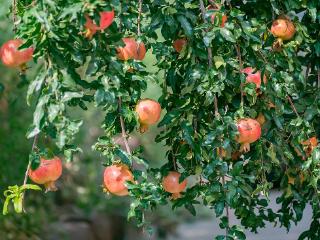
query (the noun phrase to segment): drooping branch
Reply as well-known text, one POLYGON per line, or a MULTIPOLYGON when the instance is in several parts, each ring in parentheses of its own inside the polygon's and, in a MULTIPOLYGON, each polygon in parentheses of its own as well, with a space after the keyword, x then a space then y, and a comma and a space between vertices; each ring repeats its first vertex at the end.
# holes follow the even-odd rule
POLYGON ((127 138, 128 137, 126 131, 125 125, 123 117, 121 113, 122 105, 122 101, 121 97, 119 97, 118 102, 118 108, 120 120, 121 129, 122 133, 122 137, 125 145, 126 150, 129 155, 131 155, 131 151, 127 138))

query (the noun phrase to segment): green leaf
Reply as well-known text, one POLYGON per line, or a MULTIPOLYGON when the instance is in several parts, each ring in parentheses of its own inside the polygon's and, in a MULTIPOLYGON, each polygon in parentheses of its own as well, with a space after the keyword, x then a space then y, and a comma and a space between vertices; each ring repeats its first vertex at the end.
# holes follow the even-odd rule
POLYGON ((213 60, 214 59, 215 66, 217 69, 221 67, 222 66, 224 66, 225 68, 226 64, 224 60, 221 56, 214 56, 213 60))
POLYGON ((182 15, 179 15, 177 18, 181 25, 184 30, 185 33, 187 37, 191 37, 193 34, 193 29, 191 25, 186 17, 182 15))
POLYGON ((34 184, 26 184, 20 187, 21 192, 22 191, 29 190, 41 191, 43 189, 39 186, 34 184))
POLYGON ((234 36, 231 31, 225 28, 220 28, 220 32, 223 37, 228 41, 234 43, 236 43, 236 40, 234 36))

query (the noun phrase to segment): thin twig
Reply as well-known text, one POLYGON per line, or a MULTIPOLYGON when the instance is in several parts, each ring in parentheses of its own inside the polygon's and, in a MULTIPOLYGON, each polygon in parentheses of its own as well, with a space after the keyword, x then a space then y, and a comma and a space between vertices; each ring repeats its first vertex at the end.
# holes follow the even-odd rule
POLYGON ((121 128, 123 141, 124 141, 125 147, 128 154, 131 155, 131 150, 129 144, 127 140, 127 134, 125 129, 125 125, 121 112, 122 105, 122 101, 121 97, 119 97, 118 102, 118 108, 120 119, 121 128))
MULTIPOLYGON (((207 23, 206 14, 206 10, 204 5, 203 0, 199 0, 201 13, 204 23, 207 23)), ((213 66, 213 63, 212 58, 213 60, 212 53, 212 49, 211 47, 207 47, 208 61, 209 68, 210 70, 213 66)), ((218 105, 218 100, 216 94, 214 94, 214 111, 215 117, 217 117, 219 116, 218 105)))
POLYGON ((307 85, 307 81, 308 79, 311 66, 311 64, 310 62, 307 66, 305 76, 305 81, 307 85))
POLYGON ((294 112, 298 118, 300 117, 292 100, 290 96, 288 94, 287 99, 288 99, 291 106, 294 112))
POLYGON ((138 36, 142 35, 141 34, 141 22, 142 6, 143 0, 139 0, 138 5, 139 3, 138 10, 138 15, 137 24, 137 28, 138 36))
POLYGON ((320 68, 318 67, 317 75, 318 77, 317 87, 320 88, 320 68))
MULTIPOLYGON (((227 201, 225 201, 225 205, 226 213, 227 220, 226 235, 226 240, 228 235, 230 227, 229 225, 230 219, 229 207, 227 201)), ((225 176, 223 176, 222 179, 223 189, 226 194, 226 192, 224 188, 226 183, 225 178, 225 176)))
MULTIPOLYGON (((240 47, 237 43, 237 45, 235 45, 236 50, 239 63, 239 68, 240 72, 242 72, 243 66, 240 47)), ((244 101, 244 94, 243 89, 243 85, 241 82, 240 86, 241 98, 241 107, 243 107, 244 101)))
MULTIPOLYGON (((29 160, 26 171, 24 177, 23 185, 24 187, 27 183, 28 179, 28 175, 31 167, 31 163, 30 158, 29 160)), ((31 150, 31 152, 35 152, 34 151, 37 147, 38 139, 39 135, 37 134, 34 138, 31 150)), ((25 194, 25 191, 23 191, 22 196, 22 207, 23 205, 24 198, 25 194)), ((25 211, 24 207, 23 210, 25 211)))
POLYGON ((16 26, 17 18, 17 0, 13 0, 12 12, 13 24, 13 32, 16 33, 17 29, 17 24, 16 26))

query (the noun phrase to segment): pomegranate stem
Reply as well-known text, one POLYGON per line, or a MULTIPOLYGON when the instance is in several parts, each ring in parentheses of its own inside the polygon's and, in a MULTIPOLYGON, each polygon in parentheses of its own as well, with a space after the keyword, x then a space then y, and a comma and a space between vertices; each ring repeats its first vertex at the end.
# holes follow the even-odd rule
MULTIPOLYGON (((24 187, 27 184, 28 176, 29 171, 31 167, 31 161, 29 160, 25 174, 23 184, 24 187)), ((36 149, 39 135, 37 135, 39 134, 35 135, 32 146, 31 150, 32 152, 36 149)), ((25 191, 23 191, 22 196, 22 205, 23 206, 24 197, 25 195, 25 191)), ((24 213, 25 211, 24 206, 23 208, 22 206, 23 209, 24 213)))

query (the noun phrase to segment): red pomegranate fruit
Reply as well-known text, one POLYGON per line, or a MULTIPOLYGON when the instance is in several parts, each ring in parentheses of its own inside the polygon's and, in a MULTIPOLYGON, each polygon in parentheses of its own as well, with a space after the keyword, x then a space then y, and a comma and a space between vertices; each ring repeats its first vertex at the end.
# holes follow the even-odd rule
POLYGON ((187 40, 184 38, 180 38, 182 39, 178 39, 174 41, 173 46, 175 50, 179 53, 181 52, 186 45, 187 44, 187 40))
POLYGON ((288 19, 276 19, 272 24, 271 29, 271 33, 276 37, 281 39, 282 40, 288 40, 292 39, 295 34, 296 30, 294 24, 288 19))
POLYGON ((172 193, 172 198, 175 199, 182 197, 180 193, 186 188, 187 183, 187 179, 184 179, 180 184, 179 180, 181 175, 179 172, 174 171, 170 171, 168 175, 163 178, 162 183, 163 187, 166 192, 172 193))
POLYGON ((273 50, 278 52, 282 50, 283 41, 286 41, 292 39, 295 34, 296 30, 294 24, 287 18, 279 18, 272 23, 271 30, 270 30, 274 37, 278 38, 277 39, 273 44, 273 50))
POLYGON ((261 134, 261 127, 258 121, 254 119, 248 118, 242 118, 244 119, 239 119, 237 122, 237 126, 239 134, 239 135, 236 140, 241 144, 240 152, 246 152, 250 151, 250 144, 256 141, 260 138, 261 134))
POLYGON ((135 110, 138 116, 138 117, 140 124, 140 132, 142 133, 148 130, 149 125, 155 124, 159 121, 161 114, 161 106, 157 101, 150 99, 144 99, 139 101, 137 105, 135 110))
MULTIPOLYGON (((260 71, 256 71, 255 73, 255 69, 252 68, 252 67, 249 67, 242 69, 242 72, 246 74, 247 75, 246 79, 246 83, 254 83, 256 85, 256 89, 257 93, 259 93, 261 86, 261 73, 260 71)), ((267 79, 265 75, 264 74, 263 79, 264 84, 268 83, 267 82, 267 79)))
POLYGON ((124 45, 126 46, 117 48, 117 53, 118 51, 117 57, 121 60, 126 61, 130 59, 138 60, 142 61, 144 58, 146 53, 146 49, 144 43, 142 42, 138 42, 133 38, 123 38, 122 41, 126 44, 124 45))
POLYGON ((5 65, 9 67, 20 67, 22 70, 25 69, 25 65, 28 61, 32 60, 33 56, 34 49, 31 47, 26 49, 20 50, 19 51, 19 47, 24 43, 21 39, 13 39, 15 40, 10 40, 3 44, 0 50, 0 57, 4 65, 5 65))
POLYGON ((134 178, 132 173, 126 165, 122 164, 115 164, 105 168, 104 175, 104 185, 107 190, 111 193, 118 196, 127 196, 129 193, 127 188, 125 185, 126 181, 134 182, 134 178))
POLYGON ((114 11, 112 10, 113 11, 108 11, 100 12, 100 24, 99 26, 93 22, 93 20, 87 15, 85 16, 86 20, 85 26, 86 30, 85 33, 85 37, 89 39, 92 39, 93 35, 95 35, 97 31, 102 31, 107 28, 111 25, 114 19, 114 11))
POLYGON ((38 184, 42 184, 46 187, 46 192, 49 191, 56 191, 57 189, 55 182, 59 179, 62 174, 62 162, 60 158, 58 157, 54 157, 53 159, 49 159, 47 160, 43 158, 40 159, 40 163, 39 167, 35 170, 30 169, 28 174, 31 180, 36 183, 38 184))

